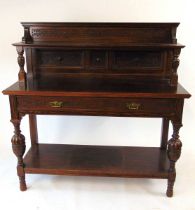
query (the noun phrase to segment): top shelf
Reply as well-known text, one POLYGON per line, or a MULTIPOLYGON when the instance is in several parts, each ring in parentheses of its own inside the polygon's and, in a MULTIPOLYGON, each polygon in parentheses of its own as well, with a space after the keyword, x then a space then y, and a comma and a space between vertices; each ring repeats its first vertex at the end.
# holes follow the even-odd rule
POLYGON ((153 43, 162 44, 177 44, 176 33, 177 28, 180 23, 103 23, 73 23, 69 22, 61 23, 27 22, 23 22, 22 25, 24 28, 24 36, 21 41, 26 44, 33 43, 51 42, 62 43, 72 45, 77 45, 82 44, 86 46, 91 45, 97 46, 99 44, 107 46, 114 46, 116 45, 129 46, 136 43, 149 44, 153 43))
POLYGON ((117 42, 115 43, 111 43, 107 42, 107 43, 102 42, 98 43, 80 43, 74 42, 76 43, 60 42, 54 42, 56 41, 51 42, 47 42, 35 41, 37 42, 27 43, 21 42, 13 43, 13 46, 18 46, 34 48, 45 48, 49 47, 56 48, 68 48, 91 49, 97 48, 108 49, 127 49, 132 50, 147 49, 162 49, 179 48, 183 48, 186 46, 179 43, 175 44, 170 44, 150 43, 124 43, 117 42))
POLYGON ((50 26, 57 26, 55 25, 62 26, 86 26, 84 27, 97 26, 95 27, 100 26, 113 26, 118 27, 123 26, 134 27, 138 26, 137 27, 143 26, 144 27, 148 26, 159 27, 159 25, 162 26, 166 27, 169 26, 177 26, 181 23, 177 22, 22 22, 20 23, 24 26, 40 25, 39 26, 45 25, 50 26))

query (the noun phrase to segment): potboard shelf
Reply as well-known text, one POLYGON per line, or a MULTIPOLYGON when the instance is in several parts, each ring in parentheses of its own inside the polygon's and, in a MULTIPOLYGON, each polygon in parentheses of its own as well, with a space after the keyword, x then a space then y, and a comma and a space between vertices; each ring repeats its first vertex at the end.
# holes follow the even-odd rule
POLYGON ((100 176, 123 177, 134 177, 157 178, 167 178, 168 174, 168 160, 167 156, 166 151, 156 147, 146 147, 106 146, 73 145, 51 144, 39 144, 30 148, 24 159, 26 173, 54 174, 63 175, 81 175, 100 176))

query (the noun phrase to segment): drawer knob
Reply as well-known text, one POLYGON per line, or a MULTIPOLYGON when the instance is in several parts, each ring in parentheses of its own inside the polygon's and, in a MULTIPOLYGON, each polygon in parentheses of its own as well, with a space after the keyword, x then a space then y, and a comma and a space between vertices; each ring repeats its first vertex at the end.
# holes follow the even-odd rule
POLYGON ((62 57, 58 56, 57 59, 60 63, 62 61, 62 57))
POLYGON ((53 102, 49 102, 49 105, 54 108, 59 108, 63 106, 63 102, 61 101, 51 101, 53 102))
POLYGON ((141 104, 133 102, 131 103, 127 103, 126 105, 129 110, 138 110, 141 104))
POLYGON ((96 59, 96 62, 100 62, 100 58, 98 56, 96 59))

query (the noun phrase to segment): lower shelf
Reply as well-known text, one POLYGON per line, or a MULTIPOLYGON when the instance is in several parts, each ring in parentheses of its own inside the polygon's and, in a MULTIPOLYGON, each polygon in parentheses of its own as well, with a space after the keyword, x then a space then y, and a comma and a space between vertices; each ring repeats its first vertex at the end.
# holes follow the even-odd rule
POLYGON ((39 144, 30 148, 24 159, 25 167, 25 172, 28 173, 54 174, 59 175, 80 175, 101 176, 124 177, 166 178, 168 178, 168 170, 169 162, 167 156, 166 151, 156 147, 136 147, 114 146, 100 146, 78 145, 49 144, 48 144, 39 144))

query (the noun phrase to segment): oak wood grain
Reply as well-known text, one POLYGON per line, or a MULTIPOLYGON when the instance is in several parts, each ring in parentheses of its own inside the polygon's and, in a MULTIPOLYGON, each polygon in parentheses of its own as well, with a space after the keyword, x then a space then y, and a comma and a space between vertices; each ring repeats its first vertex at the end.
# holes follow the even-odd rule
POLYGON ((47 174, 70 175, 111 176, 120 177, 134 177, 157 178, 167 178, 168 174, 168 159, 165 150, 161 150, 160 148, 150 147, 134 147, 112 146, 100 146, 78 145, 45 144, 40 144, 37 146, 31 147, 24 159, 26 173, 40 173, 47 174))

